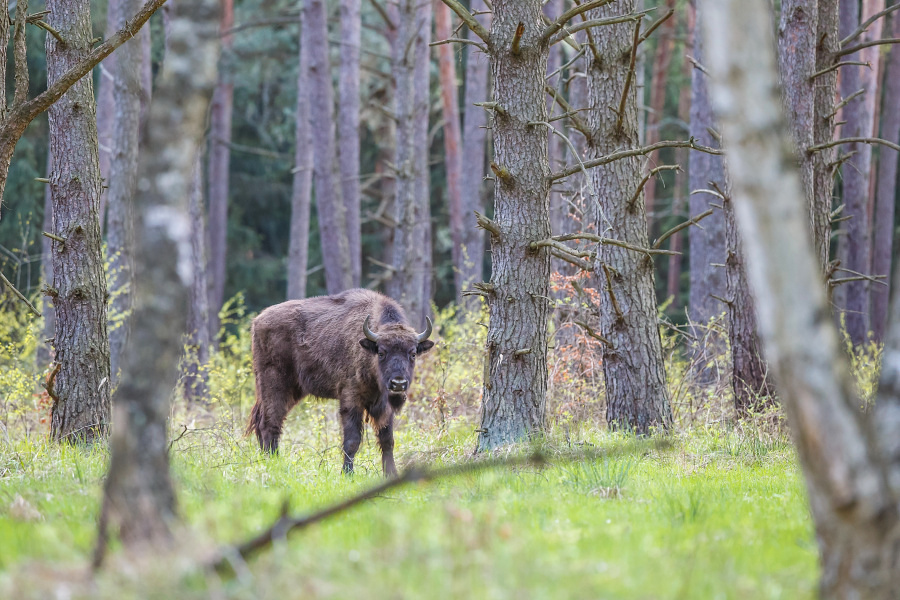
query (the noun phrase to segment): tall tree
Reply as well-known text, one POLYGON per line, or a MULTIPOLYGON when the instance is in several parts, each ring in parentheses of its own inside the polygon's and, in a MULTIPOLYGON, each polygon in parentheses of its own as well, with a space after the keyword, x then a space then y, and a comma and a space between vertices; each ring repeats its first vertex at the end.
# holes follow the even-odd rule
MULTIPOLYGON (((59 368, 54 380, 54 400, 51 423, 51 438, 57 441, 93 441, 108 435, 110 419, 110 364, 107 326, 106 285, 99 216, 101 183, 92 80, 86 78, 73 85, 63 97, 50 108, 49 117, 51 163, 50 182, 54 206, 54 234, 65 241, 56 243, 53 255, 54 281, 52 294, 56 318, 55 353, 59 368)), ((46 36, 46 49, 49 87, 59 81, 68 70, 90 52, 92 36, 90 0, 51 0, 47 2, 49 24, 67 41, 64 45, 51 35, 46 36)), ((24 21, 16 30, 14 45, 25 44, 24 21)), ((16 10, 27 10, 27 3, 20 0, 16 10)))
POLYGON ((341 189, 335 175, 337 156, 335 133, 333 100, 334 94, 328 51, 327 13, 324 0, 305 0, 302 21, 302 38, 307 46, 309 63, 310 121, 317 125, 316 150, 314 154, 314 183, 327 292, 333 294, 353 287, 352 264, 346 224, 346 212, 341 189))
MULTIPOLYGON (((53 339, 55 335, 55 312, 50 298, 45 298, 41 307, 43 326, 42 339, 46 341, 38 346, 36 354, 37 370, 44 370, 54 360, 53 339)), ((43 282, 48 286, 52 285, 53 279, 53 261, 52 257, 53 241, 45 235, 42 239, 41 265, 43 282)), ((52 189, 49 185, 45 187, 43 224, 42 232, 50 232, 54 231, 53 220, 53 210, 52 189)), ((47 163, 48 171, 52 163, 52 158, 48 146, 47 163)))
MULTIPOLYGON (((99 88, 97 98, 97 122, 99 149, 99 160, 101 175, 107 186, 110 180, 110 167, 113 151, 113 139, 115 112, 115 104, 113 92, 115 79, 117 52, 100 64, 99 88)), ((119 27, 119 0, 108 0, 107 4, 106 37, 110 37, 119 27)), ((100 218, 102 231, 106 212, 106 206, 107 194, 101 189, 100 218)))
MULTIPOLYGON (((107 245, 113 278, 110 292, 113 317, 109 333, 110 355, 110 376, 113 388, 118 381, 120 357, 128 338, 130 313, 132 308, 133 289, 133 200, 136 184, 138 163, 141 101, 143 85, 141 81, 143 54, 140 37, 126 44, 117 52, 113 81, 113 103, 114 111, 112 143, 113 149, 108 172, 108 224, 107 245)), ((140 8, 141 0, 118 0, 116 4, 118 11, 117 27, 124 26, 126 20, 140 8)))
MULTIPOLYGON (((765 0, 707 0, 704 33, 709 49, 707 65, 712 75, 712 95, 729 151, 735 208, 748 256, 749 273, 758 304, 761 330, 791 426, 806 481, 823 564, 820 596, 826 600, 842 598, 893 598, 900 587, 900 547, 896 542, 900 461, 896 432, 900 417, 900 401, 896 397, 896 385, 890 386, 891 404, 883 403, 875 410, 889 409, 873 423, 869 415, 860 411, 851 375, 827 308, 819 263, 814 253, 802 183, 794 158, 783 150, 790 143, 779 90, 769 1, 765 0)), ((898 377, 895 361, 890 365, 894 385, 898 377)))
POLYGON ((116 397, 116 422, 111 441, 111 459, 105 487, 95 565, 102 560, 110 527, 117 532, 127 552, 150 555, 173 546, 172 528, 177 518, 175 495, 169 474, 166 429, 169 397, 174 386, 184 331, 184 312, 192 276, 190 227, 187 207, 194 165, 216 77, 217 56, 219 49, 219 0, 198 0, 177 3, 169 32, 170 51, 164 63, 151 109, 140 169, 140 184, 135 200, 136 209, 135 230, 136 251, 135 278, 137 282, 133 320, 133 342, 127 347, 123 361, 123 375, 116 397))
MULTIPOLYGON (((647 116, 646 133, 646 143, 650 145, 660 140, 660 130, 665 106, 668 75, 675 43, 675 36, 676 20, 670 17, 660 26, 652 66, 650 85, 649 112, 647 116)), ((644 192, 647 216, 651 218, 655 212, 656 196, 656 183, 655 178, 645 185, 644 192)), ((665 0, 664 5, 667 11, 675 11, 675 0, 665 0)), ((649 156, 651 165, 657 163, 657 153, 653 153, 649 156)))
POLYGON ((210 112, 208 165, 209 225, 208 229, 210 254, 209 259, 211 281, 209 305, 210 311, 210 331, 213 341, 217 340, 220 325, 219 312, 223 306, 226 274, 227 250, 228 211, 233 101, 234 88, 227 62, 233 46, 233 37, 230 31, 234 24, 234 0, 221 0, 222 6, 220 27, 223 65, 219 72, 210 112))
POLYGON ((311 133, 308 55, 306 40, 301 37, 299 55, 297 100, 295 122, 295 162, 293 172, 291 221, 288 257, 288 282, 287 295, 288 299, 301 299, 306 297, 310 223, 312 178, 313 172, 312 137, 311 133))
POLYGON ((209 360, 211 341, 209 327, 209 315, 206 246, 208 238, 206 233, 203 176, 203 150, 202 145, 197 151, 192 170, 191 185, 189 195, 189 208, 192 275, 189 293, 187 331, 185 345, 185 354, 182 360, 183 386, 183 395, 188 404, 206 400, 208 393, 208 371, 206 367, 209 360))
POLYGON ((339 170, 341 178, 341 186, 345 209, 347 234, 352 266, 352 286, 359 287, 361 279, 360 180, 360 69, 361 13, 360 0, 341 0, 339 7, 341 40, 337 114, 339 170))
MULTIPOLYGON (((875 339, 881 342, 884 338, 888 311, 888 291, 891 284, 892 259, 894 255, 895 210, 897 194, 898 168, 899 152, 889 148, 881 148, 879 157, 875 206, 872 272, 876 275, 888 275, 887 286, 874 286, 871 291, 872 295, 872 314, 871 323, 875 339)), ((900 144, 900 45, 894 45, 890 51, 884 70, 884 89, 881 130, 881 138, 896 144, 900 144)), ((900 14, 894 13, 892 17, 892 38, 900 38, 900 14)))

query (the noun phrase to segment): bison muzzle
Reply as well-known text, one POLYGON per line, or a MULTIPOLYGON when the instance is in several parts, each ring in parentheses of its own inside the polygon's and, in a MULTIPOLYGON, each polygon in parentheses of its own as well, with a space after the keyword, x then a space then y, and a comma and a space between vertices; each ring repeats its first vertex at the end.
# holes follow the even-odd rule
POLYGON ((393 418, 403 407, 412 377, 417 356, 431 349, 434 343, 428 339, 432 331, 432 324, 429 318, 424 332, 418 333, 411 328, 400 305, 390 298, 369 290, 355 289, 340 294, 284 302, 264 310, 252 323, 252 355, 256 386, 256 402, 252 410, 247 432, 255 432, 262 451, 276 453, 286 414, 305 396, 337 399, 343 434, 344 471, 352 474, 354 457, 360 446, 366 416, 372 424, 382 453, 382 465, 385 476, 397 475, 393 455, 393 418))

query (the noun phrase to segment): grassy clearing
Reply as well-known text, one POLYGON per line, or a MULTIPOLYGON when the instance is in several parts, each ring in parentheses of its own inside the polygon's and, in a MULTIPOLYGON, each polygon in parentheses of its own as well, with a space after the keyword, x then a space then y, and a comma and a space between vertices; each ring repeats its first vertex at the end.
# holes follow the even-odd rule
MULTIPOLYGON (((756 435, 710 429, 677 435, 669 442, 639 441, 596 431, 555 431, 540 446, 551 459, 548 467, 496 470, 401 489, 296 535, 239 570, 239 577, 220 578, 166 561, 157 576, 137 582, 113 568, 85 588, 83 567, 89 559, 107 456, 104 451, 55 447, 33 439, 0 443, 0 597, 46 597, 66 581, 74 597, 159 598, 223 597, 232 598, 812 598, 817 572, 813 534, 795 456, 786 443, 756 435), (596 453, 590 460, 572 461, 565 457, 584 448, 596 453), (41 515, 26 514, 19 496, 41 515)), ((330 419, 331 405, 311 405, 291 417, 283 455, 267 461, 223 420, 185 435, 173 447, 172 458, 182 512, 190 527, 181 557, 200 557, 219 544, 242 540, 275 519, 285 499, 296 513, 320 507, 377 481, 378 452, 370 435, 360 457, 360 473, 351 480, 339 474, 338 429, 330 419)), ((459 419, 440 429, 407 423, 398 434, 399 463, 451 464, 467 459, 474 442, 471 424, 459 419)))

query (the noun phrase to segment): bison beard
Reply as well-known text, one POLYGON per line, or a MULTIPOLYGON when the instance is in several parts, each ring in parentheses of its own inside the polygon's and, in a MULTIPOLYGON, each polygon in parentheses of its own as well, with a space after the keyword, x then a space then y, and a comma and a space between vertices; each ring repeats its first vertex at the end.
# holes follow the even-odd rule
POLYGON ((284 421, 289 411, 307 395, 338 400, 343 434, 344 472, 353 472, 353 460, 361 442, 365 416, 369 417, 382 452, 382 465, 385 476, 393 476, 397 473, 393 457, 393 416, 402 409, 413 373, 416 356, 431 349, 435 343, 427 339, 433 329, 430 320, 425 331, 419 335, 410 327, 401 306, 390 298, 369 290, 355 289, 340 294, 286 302, 266 309, 252 323, 252 350, 257 399, 251 413, 247 433, 255 432, 262 451, 276 453, 284 421))

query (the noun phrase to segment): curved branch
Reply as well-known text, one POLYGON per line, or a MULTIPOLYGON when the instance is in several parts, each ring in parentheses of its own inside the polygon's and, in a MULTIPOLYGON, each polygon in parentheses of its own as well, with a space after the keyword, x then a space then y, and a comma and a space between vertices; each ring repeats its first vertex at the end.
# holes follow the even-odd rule
POLYGON ((604 6, 615 0, 591 0, 575 6, 562 14, 545 28, 542 38, 542 43, 548 43, 554 35, 562 29, 568 21, 577 16, 590 10, 604 6))
POLYGON ((843 144, 857 143, 861 143, 873 145, 882 145, 897 151, 900 152, 900 145, 894 143, 880 138, 853 137, 849 138, 844 138, 808 147, 808 152, 812 153, 843 144))
POLYGON ((491 46, 490 33, 478 21, 458 0, 442 0, 450 9, 454 11, 469 28, 474 33, 480 37, 489 48, 491 46))

